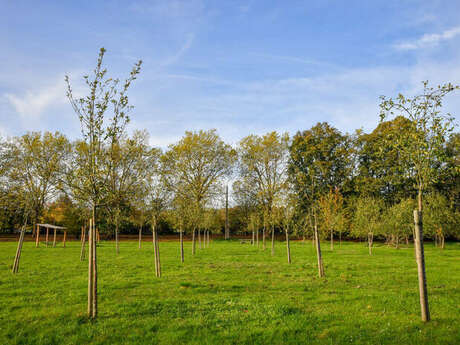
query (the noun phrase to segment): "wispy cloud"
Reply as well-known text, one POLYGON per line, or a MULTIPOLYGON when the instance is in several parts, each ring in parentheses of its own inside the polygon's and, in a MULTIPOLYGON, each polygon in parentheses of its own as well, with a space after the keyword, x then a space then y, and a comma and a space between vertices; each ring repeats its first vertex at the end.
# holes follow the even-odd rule
POLYGON ((423 36, 418 39, 414 41, 410 41, 396 44, 394 47, 398 50, 413 50, 433 46, 435 46, 441 42, 450 40, 460 35, 460 26, 457 26, 444 31, 441 33, 424 34, 423 36))
POLYGON ((185 42, 184 43, 174 55, 167 58, 163 61, 162 61, 161 65, 164 67, 169 66, 177 62, 191 47, 193 43, 195 37, 194 34, 189 34, 185 42))
POLYGON ((17 113, 19 115, 24 119, 32 119, 37 118, 48 108, 57 104, 62 104, 66 102, 65 92, 64 77, 60 77, 55 83, 43 89, 33 90, 27 90, 24 94, 5 93, 4 96, 17 113))

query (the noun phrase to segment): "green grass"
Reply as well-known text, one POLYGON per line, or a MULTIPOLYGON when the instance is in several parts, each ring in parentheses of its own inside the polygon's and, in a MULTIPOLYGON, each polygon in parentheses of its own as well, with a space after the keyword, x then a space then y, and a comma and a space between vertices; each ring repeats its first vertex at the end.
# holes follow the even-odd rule
POLYGON ((311 243, 292 242, 293 264, 286 263, 284 243, 276 243, 276 255, 272 257, 269 249, 263 251, 239 242, 214 241, 209 248, 198 250, 195 257, 191 257, 191 242, 185 244, 186 262, 180 264, 178 242, 160 242, 163 278, 154 278, 152 243, 145 242, 139 251, 136 242, 121 242, 120 255, 116 256, 114 243, 104 242, 98 246, 99 294, 99 317, 91 323, 85 316, 87 296, 87 263, 79 260, 79 242, 69 242, 67 248, 35 248, 31 241, 24 244, 19 274, 10 274, 16 247, 15 243, 0 242, 0 344, 221 344, 460 344, 460 244, 450 244, 442 251, 426 244, 427 279, 432 321, 424 325, 420 319, 416 265, 412 248, 396 250, 378 244, 370 258, 365 245, 356 243, 344 243, 332 252, 325 242, 323 250, 326 278, 317 278, 316 257, 311 243))

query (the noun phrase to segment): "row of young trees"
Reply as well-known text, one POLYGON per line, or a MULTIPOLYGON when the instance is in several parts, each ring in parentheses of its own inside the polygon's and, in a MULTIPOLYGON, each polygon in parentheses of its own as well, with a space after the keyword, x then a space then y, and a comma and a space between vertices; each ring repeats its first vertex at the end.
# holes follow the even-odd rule
MULTIPOLYGON (((400 95, 395 99, 382 97, 381 103, 381 121, 375 130, 367 134, 359 130, 352 134, 344 134, 327 123, 319 123, 308 130, 298 132, 293 137, 275 132, 244 137, 234 149, 222 140, 215 130, 186 132, 183 138, 164 151, 151 147, 146 131, 136 131, 129 136, 126 127, 133 109, 128 100, 128 90, 140 72, 141 62, 136 63, 126 81, 109 78, 103 64, 105 50, 101 49, 95 70, 91 76, 84 77, 89 93, 84 97, 76 97, 67 77, 67 96, 81 123, 82 138, 72 142, 60 133, 30 133, 0 141, 1 227, 27 226, 51 216, 52 207, 62 206, 61 222, 75 230, 90 220, 89 315, 95 318, 97 311, 96 227, 103 233, 113 232, 118 254, 120 225, 127 222, 139 228, 139 247, 144 226, 148 223, 156 240, 158 225, 162 223, 181 234, 181 258, 183 262, 183 232, 192 233, 194 254, 196 237, 201 241, 202 231, 218 232, 223 229, 220 205, 225 185, 232 181, 234 205, 231 213, 240 231, 250 231, 258 244, 260 229, 265 250, 267 235, 271 235, 271 253, 275 250, 275 231, 285 232, 289 262, 289 233, 304 237, 312 234, 317 250, 319 275, 324 276, 319 236, 330 238, 332 250, 335 237, 349 236, 368 239, 370 255, 375 235, 395 245, 411 237, 415 240, 422 284, 424 279, 422 216, 423 195, 427 195, 425 225, 428 235, 443 243, 446 236, 458 237, 460 198, 460 135, 453 132, 453 117, 441 112, 443 97, 458 88, 448 84, 432 88, 425 81, 423 92, 412 99, 400 95), (413 231, 412 211, 416 201, 417 209, 415 217, 417 231, 413 231)), ((159 266, 158 245, 155 244, 155 263, 159 266)))

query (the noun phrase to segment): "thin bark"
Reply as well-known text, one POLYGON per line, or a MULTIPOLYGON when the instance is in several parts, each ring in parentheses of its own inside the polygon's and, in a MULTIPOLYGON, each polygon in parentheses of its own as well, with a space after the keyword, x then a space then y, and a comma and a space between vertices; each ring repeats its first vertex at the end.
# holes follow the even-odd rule
MULTIPOLYGON (((425 267, 425 263, 423 243, 423 225, 422 210, 414 210, 415 236, 416 234, 415 243, 416 258, 418 270, 419 294, 420 299, 421 313, 422 321, 426 322, 430 320, 430 316, 428 299, 425 267)), ((419 194, 419 209, 421 205, 421 197, 419 194)))
POLYGON ((259 248, 259 229, 257 229, 256 232, 256 236, 257 248, 259 248))
POLYGON ((199 248, 202 249, 201 236, 201 231, 202 230, 198 229, 198 236, 199 248))
POLYGON ((66 246, 66 231, 64 231, 63 244, 64 249, 66 246))
POLYGON ((318 232, 316 215, 315 213, 314 220, 314 231, 316 246, 317 255, 318 267, 318 271, 319 277, 324 277, 324 269, 322 259, 321 249, 320 244, 320 240, 318 232))
POLYGON ((159 241, 159 237, 155 229, 156 234, 155 239, 156 237, 156 259, 158 270, 157 268, 158 273, 158 277, 161 277, 161 263, 160 258, 159 241))
POLYGON ((192 255, 195 255, 196 247, 195 249, 196 245, 196 240, 195 231, 196 231, 194 228, 192 236, 192 255))
POLYGON ((86 235, 86 231, 83 225, 82 229, 81 246, 81 250, 80 261, 83 261, 85 257, 85 249, 86 235))
POLYGON ((330 235, 330 242, 331 250, 335 249, 334 248, 333 232, 333 231, 331 228, 330 235))
POLYGON ((139 229, 139 241, 138 248, 141 249, 142 233, 142 226, 140 226, 139 229))
POLYGON ((286 230, 286 242, 287 256, 288 262, 290 265, 291 261, 290 244, 288 229, 287 227, 286 230))
POLYGON ((49 228, 46 228, 46 237, 45 244, 46 242, 46 247, 48 247, 49 233, 49 228))
POLYGON ((253 247, 255 244, 255 231, 252 231, 252 240, 251 243, 253 247))
POLYGON ((272 232, 271 249, 271 255, 273 256, 275 253, 275 240, 274 231, 275 233, 274 225, 272 225, 272 232))
POLYGON ((263 228, 263 232, 262 234, 263 242, 262 240, 263 244, 263 250, 267 249, 266 248, 266 242, 265 229, 265 225, 263 228))
POLYGON ((181 228, 180 233, 180 247, 181 261, 183 264, 184 260, 184 254, 183 237, 183 232, 181 228))
POLYGON ((368 234, 368 243, 369 251, 369 255, 372 255, 373 239, 373 234, 374 233, 370 232, 368 234))
POLYGON ((54 229, 53 243, 53 247, 56 247, 56 229, 54 229))
POLYGON ((115 235, 116 245, 116 253, 118 256, 119 252, 119 242, 118 229, 119 231, 118 224, 118 220, 117 218, 116 223, 115 235))

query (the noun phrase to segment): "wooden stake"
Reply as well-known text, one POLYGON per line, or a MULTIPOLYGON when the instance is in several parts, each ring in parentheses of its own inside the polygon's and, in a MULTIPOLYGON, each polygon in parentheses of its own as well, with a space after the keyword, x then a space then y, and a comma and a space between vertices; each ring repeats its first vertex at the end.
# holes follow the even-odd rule
POLYGON ((138 235, 139 240, 138 249, 141 249, 142 233, 142 226, 140 226, 139 229, 139 237, 138 235))
POLYGON ((88 243, 89 249, 88 256, 89 254, 88 267, 88 317, 92 319, 93 311, 93 263, 92 261, 93 257, 93 253, 92 246, 93 248, 92 233, 92 219, 90 219, 89 226, 88 243))
POLYGON ((427 287, 425 267, 425 263, 423 241, 423 224, 422 211, 414 210, 415 237, 415 243, 416 259, 418 270, 419 294, 420 300, 422 322, 423 320, 425 322, 430 321, 430 316, 428 300, 427 287))
POLYGON ((182 264, 184 261, 184 254, 183 237, 183 232, 181 228, 180 233, 180 246, 181 260, 182 264))
POLYGON ((318 271, 319 277, 324 277, 324 269, 322 259, 320 243, 320 239, 319 237, 317 225, 316 215, 315 213, 314 220, 315 221, 314 228, 315 240, 317 253, 318 267, 318 271))
POLYGON ((86 227, 82 226, 81 247, 81 251, 80 260, 83 261, 85 257, 85 251, 86 233, 85 228, 86 227))
POLYGON ((37 223, 36 239, 36 247, 39 247, 39 243, 40 231, 40 227, 37 223))
POLYGON ((25 228, 25 226, 23 226, 22 230, 21 230, 18 242, 18 245, 14 261, 12 271, 12 273, 18 273, 19 269, 19 264, 22 248, 24 236, 25 228))
POLYGON ((288 228, 286 228, 286 243, 287 255, 288 263, 291 264, 291 260, 290 245, 289 237, 288 228))
POLYGON ((94 320, 97 316, 97 255, 96 234, 95 215, 93 211, 93 218, 92 239, 93 237, 92 243, 92 247, 93 255, 92 259, 93 267, 93 295, 92 293, 93 300, 92 302, 93 306, 92 311, 92 317, 94 320))
POLYGON ((196 230, 194 228, 192 238, 192 255, 195 255, 196 245, 196 239, 195 234, 196 230))

